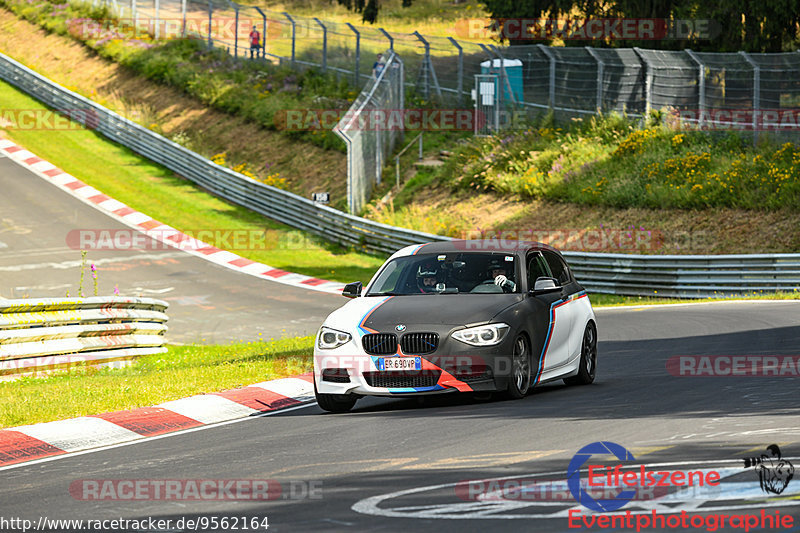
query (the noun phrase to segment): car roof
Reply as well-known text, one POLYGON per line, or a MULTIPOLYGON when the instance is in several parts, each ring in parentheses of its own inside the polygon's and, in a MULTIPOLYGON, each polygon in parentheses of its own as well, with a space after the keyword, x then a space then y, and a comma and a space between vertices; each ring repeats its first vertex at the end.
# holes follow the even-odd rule
POLYGON ((526 253, 530 251, 548 250, 559 253, 556 249, 546 244, 532 241, 515 241, 503 239, 488 239, 439 241, 408 246, 395 253, 392 257, 397 257, 432 253, 473 252, 526 253))

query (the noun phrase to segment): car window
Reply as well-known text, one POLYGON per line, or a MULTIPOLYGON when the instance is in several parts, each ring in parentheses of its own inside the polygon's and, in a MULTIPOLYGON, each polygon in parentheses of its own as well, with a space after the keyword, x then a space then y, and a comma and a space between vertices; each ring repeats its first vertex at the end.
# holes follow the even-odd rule
POLYGON ((528 286, 531 291, 534 288, 535 282, 539 277, 550 277, 551 275, 544 258, 538 253, 534 253, 529 256, 528 261, 528 286))
POLYGON ((571 282, 571 275, 568 267, 564 261, 555 253, 548 251, 543 251, 542 254, 544 255, 553 277, 557 279, 561 285, 571 282))
POLYGON ((385 265, 376 279, 368 289, 366 296, 389 295, 475 293, 514 293, 520 290, 517 281, 518 272, 516 256, 501 253, 457 252, 451 252, 440 254, 422 254, 395 258, 385 265), (505 277, 506 283, 501 276, 505 277))

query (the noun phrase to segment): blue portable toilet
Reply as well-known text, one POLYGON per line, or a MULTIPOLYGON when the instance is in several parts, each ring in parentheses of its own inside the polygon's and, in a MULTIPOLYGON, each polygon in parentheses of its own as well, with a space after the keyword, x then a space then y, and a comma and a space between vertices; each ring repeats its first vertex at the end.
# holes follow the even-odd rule
MULTIPOLYGON (((515 59, 503 59, 502 62, 508 82, 503 88, 503 98, 504 102, 510 101, 509 84, 513 95, 513 100, 518 103, 524 101, 523 92, 523 65, 521 60, 515 59)), ((481 74, 493 74, 500 75, 501 59, 494 59, 485 61, 481 63, 481 74)))

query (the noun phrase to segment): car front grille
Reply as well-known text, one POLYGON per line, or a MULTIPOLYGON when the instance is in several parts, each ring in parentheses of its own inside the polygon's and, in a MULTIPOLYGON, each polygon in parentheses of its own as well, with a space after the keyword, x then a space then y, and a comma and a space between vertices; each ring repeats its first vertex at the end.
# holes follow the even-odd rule
POLYGON ((363 375, 368 385, 374 387, 397 388, 407 388, 412 387, 417 388, 428 387, 432 387, 436 385, 441 374, 440 371, 421 370, 417 371, 395 371, 373 372, 365 372, 363 375))
POLYGON ((362 344, 363 348, 368 354, 377 355, 386 355, 395 354, 397 350, 397 338, 395 334, 379 333, 375 334, 369 334, 362 337, 362 344))
POLYGON ((404 354, 409 354, 420 355, 429 354, 435 352, 438 346, 439 336, 437 333, 407 333, 401 337, 401 348, 404 354))

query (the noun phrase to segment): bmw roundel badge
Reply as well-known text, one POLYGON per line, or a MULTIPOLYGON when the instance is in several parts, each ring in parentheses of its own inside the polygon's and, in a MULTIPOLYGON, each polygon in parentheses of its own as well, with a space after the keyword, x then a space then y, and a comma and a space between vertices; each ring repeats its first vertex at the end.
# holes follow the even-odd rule
POLYGON ((395 327, 396 331, 401 332, 405 330, 406 328, 407 327, 403 324, 399 324, 395 327))

